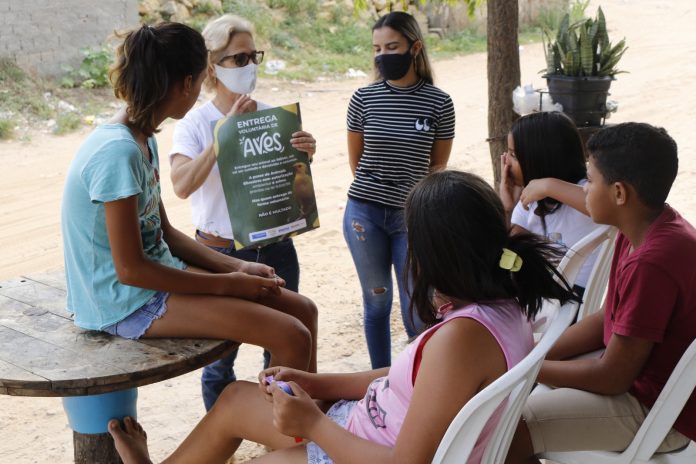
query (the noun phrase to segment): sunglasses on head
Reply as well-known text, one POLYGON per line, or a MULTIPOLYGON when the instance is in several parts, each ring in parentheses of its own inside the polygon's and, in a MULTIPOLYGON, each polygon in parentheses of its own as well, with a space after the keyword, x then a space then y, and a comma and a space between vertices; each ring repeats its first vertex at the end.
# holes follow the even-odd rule
POLYGON ((229 55, 222 58, 217 64, 222 65, 226 62, 230 63, 233 62, 238 67, 243 67, 248 65, 249 61, 257 65, 263 61, 264 51, 256 51, 249 53, 238 53, 233 55, 229 55))

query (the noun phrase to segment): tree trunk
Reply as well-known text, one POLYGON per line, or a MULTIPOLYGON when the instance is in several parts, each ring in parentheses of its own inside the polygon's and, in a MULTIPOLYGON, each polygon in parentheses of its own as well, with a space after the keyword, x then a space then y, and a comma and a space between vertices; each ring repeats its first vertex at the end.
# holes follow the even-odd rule
POLYGON ((123 464, 115 448, 113 439, 109 433, 93 434, 83 434, 73 431, 74 455, 74 464, 123 464))
POLYGON ((513 111, 512 92, 520 83, 520 71, 518 33, 519 12, 517 0, 487 0, 487 53, 488 103, 488 132, 490 153, 494 174, 494 183, 497 191, 500 181, 500 154, 507 149, 506 137, 516 116, 513 111))

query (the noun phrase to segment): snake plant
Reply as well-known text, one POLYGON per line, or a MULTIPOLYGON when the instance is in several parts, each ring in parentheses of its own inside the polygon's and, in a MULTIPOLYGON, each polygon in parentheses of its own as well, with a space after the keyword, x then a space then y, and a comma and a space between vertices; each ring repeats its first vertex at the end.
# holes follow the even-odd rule
POLYGON ((555 40, 551 40, 551 33, 546 29, 542 35, 547 67, 544 71, 547 75, 612 77, 624 71, 617 70, 616 66, 627 48, 624 39, 614 45, 609 41, 604 14, 600 6, 595 18, 585 18, 570 25, 570 15, 566 13, 561 22, 555 40))

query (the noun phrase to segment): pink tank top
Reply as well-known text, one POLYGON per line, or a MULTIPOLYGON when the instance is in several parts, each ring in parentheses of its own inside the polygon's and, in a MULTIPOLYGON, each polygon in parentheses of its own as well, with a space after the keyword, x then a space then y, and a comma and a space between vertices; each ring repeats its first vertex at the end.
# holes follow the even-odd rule
MULTIPOLYGON (((453 319, 463 317, 474 319, 488 329, 498 342, 505 356, 508 370, 512 368, 528 354, 533 347, 532 328, 517 303, 511 300, 502 300, 483 304, 474 304, 446 313, 442 321, 424 332, 399 355, 392 366, 387 377, 378 378, 371 383, 364 398, 358 402, 351 412, 346 425, 347 430, 361 437, 386 446, 393 447, 407 412, 413 392, 413 370, 417 349, 423 337, 453 319)), ((484 449, 503 409, 499 408, 484 428, 468 462, 479 463, 484 449)))

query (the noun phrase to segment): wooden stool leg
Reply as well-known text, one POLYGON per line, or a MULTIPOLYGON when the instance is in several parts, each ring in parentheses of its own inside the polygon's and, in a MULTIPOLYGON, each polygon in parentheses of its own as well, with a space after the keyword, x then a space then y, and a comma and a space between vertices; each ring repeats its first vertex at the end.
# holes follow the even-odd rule
POLYGON ((74 456, 75 464, 122 464, 114 447, 113 441, 107 429, 108 421, 112 419, 122 420, 126 416, 137 417, 137 388, 96 395, 63 398, 63 405, 70 425, 73 430, 74 456))

